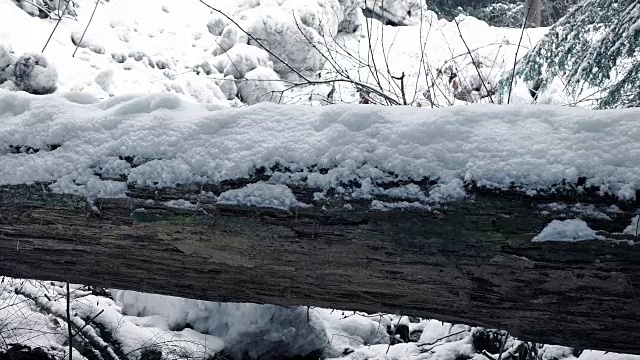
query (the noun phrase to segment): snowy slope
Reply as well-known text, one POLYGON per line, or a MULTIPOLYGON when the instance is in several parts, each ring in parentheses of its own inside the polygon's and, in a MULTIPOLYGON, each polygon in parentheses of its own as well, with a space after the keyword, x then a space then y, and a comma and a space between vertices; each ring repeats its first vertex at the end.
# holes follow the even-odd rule
POLYGON ((483 186, 499 188, 516 188, 529 194, 566 181, 574 185, 580 176, 586 178, 585 186, 599 186, 601 192, 615 195, 624 200, 634 199, 640 186, 640 110, 598 111, 550 106, 514 106, 481 105, 435 109, 350 105, 312 107, 263 104, 237 109, 220 110, 183 101, 175 95, 163 94, 120 96, 101 102, 84 94, 72 94, 37 96, 0 90, 0 185, 46 182, 56 191, 94 196, 123 196, 127 183, 112 179, 124 178, 128 183, 161 187, 194 182, 216 183, 225 180, 251 176, 257 168, 282 167, 272 171, 270 183, 304 185, 323 191, 331 189, 343 191, 342 184, 358 181, 362 186, 347 196, 366 198, 383 192, 388 195, 404 195, 427 204, 464 197, 463 183, 471 181, 483 186), (399 180, 419 180, 436 179, 440 183, 427 194, 418 188, 380 189, 376 184, 399 180), (313 171, 317 167, 327 172, 313 171))
MULTIPOLYGON (((290 71, 267 53, 227 20, 197 1, 163 0, 138 0, 134 2, 122 0, 101 1, 83 42, 87 44, 72 58, 75 48, 71 37, 79 39, 93 11, 93 0, 79 0, 77 21, 64 17, 43 53, 59 72, 58 91, 82 91, 101 98, 131 93, 173 92, 198 103, 238 105, 237 94, 244 102, 267 101, 302 104, 317 104, 358 101, 359 95, 354 86, 339 82, 333 100, 326 98, 332 86, 328 84, 291 88, 279 97, 269 96, 271 91, 287 89, 291 84, 288 80, 279 83, 273 79, 290 79, 290 71), (248 73, 257 66, 258 72, 248 73)), ((356 1, 318 0, 294 1, 248 1, 242 0, 211 3, 227 13, 271 50, 310 78, 323 81, 349 78, 381 89, 391 97, 400 98, 399 84, 390 77, 406 73, 405 84, 409 104, 425 106, 443 106, 467 102, 454 99, 448 78, 455 72, 463 87, 474 88, 483 80, 491 87, 502 71, 512 66, 520 33, 517 29, 494 28, 472 18, 460 17, 460 33, 455 23, 437 19, 434 13, 422 8, 413 17, 423 20, 410 27, 394 28, 363 18, 356 1), (346 24, 363 24, 355 34, 338 33, 346 24), (480 77, 472 63, 471 58, 479 65, 480 77), (471 57, 461 38, 461 33, 471 51, 471 57)), ((10 46, 17 55, 41 51, 56 24, 54 20, 32 17, 16 6, 12 0, 0 0, 0 45, 10 46)), ((518 58, 545 33, 547 29, 533 29, 526 32, 518 58)), ((472 101, 477 100, 477 94, 471 94, 472 101)))
MULTIPOLYGON (((82 34, 93 9, 93 1, 79 1, 78 21, 65 18, 57 29, 44 53, 59 71, 59 90, 84 91, 101 97, 132 92, 167 91, 167 85, 197 101, 207 103, 220 101, 216 95, 216 89, 211 86, 212 81, 189 72, 174 81, 163 81, 194 66, 201 58, 210 56, 207 51, 215 44, 213 36, 207 32, 206 25, 211 16, 197 2, 161 4, 157 2, 143 1, 128 2, 115 0, 100 4, 84 41, 102 48, 105 53, 99 54, 88 49, 80 48, 75 58, 71 57, 75 48, 71 40, 72 33, 82 34), (121 55, 127 60, 122 63, 115 62, 121 55), (155 63, 168 67, 160 70, 155 63), (174 21, 179 18, 190 21, 174 21)), ((55 25, 55 21, 32 17, 20 9, 10 0, 1 0, 0 5, 0 44, 10 45, 17 54, 41 51, 55 25)))

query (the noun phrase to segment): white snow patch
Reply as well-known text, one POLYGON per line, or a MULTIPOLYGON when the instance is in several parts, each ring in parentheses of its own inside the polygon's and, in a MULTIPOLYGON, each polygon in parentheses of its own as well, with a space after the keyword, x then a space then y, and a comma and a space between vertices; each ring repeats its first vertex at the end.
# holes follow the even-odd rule
POLYGON ((238 189, 229 190, 219 195, 217 203, 222 204, 243 205, 261 207, 267 207, 285 210, 289 210, 296 207, 305 207, 309 205, 297 201, 293 193, 290 188, 284 185, 276 184, 269 184, 262 182, 249 184, 242 188, 238 189))
POLYGON ((172 200, 164 202, 164 206, 172 208, 190 210, 195 210, 197 209, 197 205, 183 199, 179 199, 175 200, 172 200))
POLYGON ((405 201, 397 202, 386 202, 377 200, 373 200, 370 205, 370 209, 379 211, 400 210, 405 210, 418 209, 431 210, 431 207, 423 204, 419 202, 409 202, 405 201))
POLYGON ((540 234, 539 234, 532 239, 533 242, 556 241, 563 241, 572 242, 597 239, 598 240, 603 240, 606 238, 600 235, 599 235, 582 220, 576 219, 571 219, 562 221, 554 220, 545 227, 540 234))
POLYGON ((623 233, 636 236, 640 236, 640 215, 633 217, 631 224, 624 229, 623 233))

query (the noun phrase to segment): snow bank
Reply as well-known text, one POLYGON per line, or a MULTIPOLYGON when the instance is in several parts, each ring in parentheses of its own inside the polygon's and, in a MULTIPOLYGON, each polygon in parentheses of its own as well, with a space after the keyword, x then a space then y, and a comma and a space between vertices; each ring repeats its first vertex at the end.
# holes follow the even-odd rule
POLYGON ((324 191, 333 189, 339 194, 361 198, 383 193, 409 201, 447 202, 464 196, 464 181, 494 188, 515 188, 531 194, 564 182, 576 184, 581 176, 586 178, 585 185, 599 187, 602 194, 612 194, 624 200, 634 199, 640 186, 640 129, 637 125, 640 110, 595 111, 549 106, 511 106, 483 105, 437 109, 351 105, 314 107, 261 104, 240 109, 212 111, 207 107, 185 102, 171 93, 115 97, 96 104, 73 96, 38 96, 0 91, 0 185, 40 182, 53 182, 52 188, 59 192, 80 193, 90 196, 124 194, 125 183, 100 178, 100 174, 121 177, 134 184, 163 187, 192 182, 216 182, 251 176, 257 168, 271 169, 269 184, 304 185, 324 191), (402 180, 420 180, 427 178, 440 182, 428 193, 418 188, 381 189, 377 184, 402 180), (43 150, 36 153, 14 153, 19 146, 43 150), (354 182, 361 184, 354 189, 345 185, 354 182), (127 158, 138 159, 136 164, 126 162, 127 158))
POLYGON ((582 220, 578 219, 570 219, 568 220, 554 220, 545 227, 540 234, 539 234, 532 239, 533 242, 556 241, 565 241, 572 242, 597 239, 602 241, 606 238, 600 235, 599 235, 582 220))

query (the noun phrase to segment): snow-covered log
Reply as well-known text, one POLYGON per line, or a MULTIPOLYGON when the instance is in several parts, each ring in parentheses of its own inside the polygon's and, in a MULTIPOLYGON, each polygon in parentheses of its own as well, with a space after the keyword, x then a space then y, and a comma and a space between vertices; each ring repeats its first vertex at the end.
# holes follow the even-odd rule
POLYGON ((505 329, 526 340, 639 354, 640 246, 637 241, 640 176, 639 110, 591 111, 553 107, 485 106, 437 110, 367 106, 307 107, 254 106, 242 109, 210 111, 165 94, 116 98, 96 103, 78 94, 39 97, 8 93, 0 94, 0 276, 57 280, 210 300, 315 306, 412 315, 505 329))

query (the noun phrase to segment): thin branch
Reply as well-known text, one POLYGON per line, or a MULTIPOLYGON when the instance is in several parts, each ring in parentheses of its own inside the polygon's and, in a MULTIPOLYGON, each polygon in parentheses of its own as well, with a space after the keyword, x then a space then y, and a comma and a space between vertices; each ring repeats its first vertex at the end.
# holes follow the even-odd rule
MULTIPOLYGON (((62 19, 62 15, 60 15, 60 12, 57 14, 59 15, 55 26, 54 27, 47 40, 41 52, 44 53, 44 52, 61 21, 62 19)), ((65 11, 66 11, 70 0, 65 3, 66 4, 65 8, 62 12, 63 15, 65 11)), ((60 4, 59 2, 58 9, 59 7, 60 9, 60 4)), ((60 10, 59 9, 57 10, 60 11, 60 10)))
POLYGON ((527 22, 529 15, 530 10, 532 6, 533 2, 531 2, 526 12, 521 31, 521 33, 516 51, 514 58, 514 64, 512 70, 512 75, 510 80, 507 104, 511 103, 510 102, 512 91, 513 84, 515 76, 517 61, 519 49, 521 44, 527 23, 527 22))
POLYGON ((504 349, 506 345, 506 343, 509 337, 509 333, 507 331, 505 334, 504 340, 501 346, 500 352, 497 360, 501 360, 502 358, 504 349))
POLYGON ((101 315, 104 311, 104 309, 101 309, 97 314, 87 321, 86 321, 84 326, 77 330, 76 333, 71 336, 71 338, 72 338, 83 332, 84 329, 92 322, 94 322, 97 317, 101 315))
POLYGON ((67 280, 66 287, 66 309, 67 323, 69 342, 68 347, 69 345, 69 360, 72 360, 73 346, 72 324, 71 317, 70 305, 71 301, 70 294, 70 286, 68 281, 67 280))
POLYGON ((400 82, 400 87, 403 103, 403 105, 407 105, 407 101, 406 96, 404 82, 405 77, 405 73, 403 71, 400 77, 396 77, 392 76, 393 79, 395 80, 399 80, 400 82))
POLYGON ((427 346, 434 345, 440 341, 448 338, 454 336, 467 332, 467 330, 465 329, 452 334, 446 335, 435 340, 430 343, 427 343, 417 344, 417 346, 427 346))
POLYGON ((476 70, 479 77, 484 87, 491 102, 491 103, 495 103, 492 97, 491 92, 488 88, 484 79, 479 69, 477 64, 474 59, 470 49, 467 44, 461 32, 461 30, 459 26, 459 22, 455 19, 455 23, 459 33, 460 37, 462 40, 466 48, 471 59, 473 65, 476 70))
POLYGON ((94 9, 87 25, 85 28, 85 29, 72 55, 72 57, 75 57, 75 55, 79 47, 82 42, 90 24, 91 23, 97 9, 100 0, 96 0, 96 3, 94 9))

